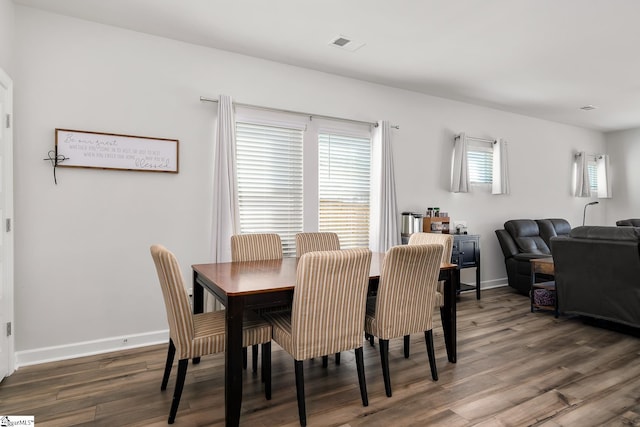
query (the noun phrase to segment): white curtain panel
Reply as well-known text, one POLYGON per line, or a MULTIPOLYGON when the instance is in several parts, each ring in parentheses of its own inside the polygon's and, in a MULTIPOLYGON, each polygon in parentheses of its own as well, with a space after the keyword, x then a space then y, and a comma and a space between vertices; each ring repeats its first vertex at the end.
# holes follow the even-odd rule
POLYGON ((470 186, 470 181, 468 172, 467 157, 467 139, 464 133, 461 133, 454 138, 454 142, 452 158, 451 181, 451 192, 458 193, 465 193, 469 192, 470 186))
POLYGON ((401 244, 399 219, 398 214, 393 160, 390 136, 390 126, 388 121, 379 121, 373 132, 372 169, 370 230, 370 249, 375 252, 386 252, 389 248, 401 244))
MULTIPOLYGON (((213 204, 211 248, 211 258, 213 262, 231 262, 231 251, 230 244, 231 236, 239 232, 239 215, 236 162, 235 113, 231 97, 224 95, 220 95, 218 105, 218 117, 214 143, 213 204)), ((205 292, 205 305, 207 310, 217 310, 221 308, 220 303, 213 297, 205 292)))
POLYGON ((507 143, 504 139, 498 139, 493 145, 493 171, 492 190, 492 194, 510 194, 510 188, 508 166, 507 143))
POLYGON ((588 171, 587 156, 585 152, 579 152, 575 158, 575 175, 574 182, 575 180, 574 196, 579 197, 591 197, 591 193, 590 188, 588 171))
POLYGON ((611 198, 612 196, 611 185, 609 159, 608 155, 603 154, 596 156, 597 180, 598 185, 597 194, 597 198, 611 198))

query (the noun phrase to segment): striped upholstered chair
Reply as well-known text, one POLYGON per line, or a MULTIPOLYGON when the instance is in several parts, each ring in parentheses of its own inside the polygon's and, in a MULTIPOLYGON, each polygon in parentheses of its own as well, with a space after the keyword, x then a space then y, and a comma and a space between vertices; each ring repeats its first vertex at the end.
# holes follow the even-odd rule
MULTIPOLYGON (((438 244, 443 245, 442 263, 450 263, 451 261, 454 238, 452 234, 443 234, 419 232, 411 235, 408 244, 411 245, 438 244)), ((444 305, 444 281, 439 281, 438 283, 436 295, 436 305, 440 310, 441 318, 444 317, 443 307, 444 305)), ((410 338, 408 335, 404 337, 404 352, 405 358, 409 358, 410 348, 410 338)))
POLYGON ((273 325, 273 338, 282 348, 293 356, 294 362, 300 424, 306 426, 306 415, 304 391, 303 361, 309 359, 333 353, 355 349, 355 355, 362 402, 364 406, 368 405, 363 359, 363 328, 371 258, 371 251, 362 248, 337 251, 311 252, 303 255, 298 262, 296 284, 294 291, 292 308, 290 312, 268 313, 264 317, 273 325))
MULTIPOLYGON (((189 359, 225 351, 225 310, 192 315, 188 295, 184 285, 183 277, 178 263, 174 255, 161 245, 152 245, 151 254, 155 264, 165 303, 168 318, 170 338, 165 368, 161 386, 161 390, 166 390, 175 355, 179 359, 178 372, 168 423, 172 424, 175 419, 186 375, 189 359)), ((263 376, 265 384, 265 395, 267 399, 271 399, 271 363, 270 359, 271 351, 271 326, 256 316, 244 319, 243 330, 243 346, 263 344, 263 376)))
POLYGON ((231 243, 232 261, 252 261, 278 259, 283 259, 282 243, 279 234, 257 234, 247 234, 235 235, 231 237, 231 243))
POLYGON ((340 243, 338 235, 336 233, 328 232, 305 232, 296 234, 296 256, 299 257, 308 252, 323 251, 340 250, 340 243))
POLYGON ((424 332, 432 378, 437 381, 437 372, 433 345, 432 318, 436 297, 436 289, 443 249, 442 245, 405 245, 393 247, 387 252, 383 264, 376 297, 368 300, 365 322, 365 332, 379 338, 380 355, 386 394, 389 398, 392 394, 389 371, 389 340, 418 332, 424 332))
MULTIPOLYGON (((308 252, 340 250, 340 243, 338 235, 336 233, 328 232, 304 232, 296 234, 296 255, 298 258, 308 252)), ((335 353, 335 363, 340 365, 340 353, 335 353)), ((323 358, 323 367, 327 367, 328 363, 328 357, 326 354, 323 358)))
MULTIPOLYGON (((278 234, 267 234, 256 233, 252 234, 247 234, 233 235, 231 238, 231 245, 232 261, 234 262, 282 259, 283 255, 281 239, 278 234)), ((258 345, 252 346, 252 364, 253 372, 257 372, 258 352, 258 345)), ((243 367, 246 368, 247 362, 247 356, 246 347, 243 347, 243 367)))

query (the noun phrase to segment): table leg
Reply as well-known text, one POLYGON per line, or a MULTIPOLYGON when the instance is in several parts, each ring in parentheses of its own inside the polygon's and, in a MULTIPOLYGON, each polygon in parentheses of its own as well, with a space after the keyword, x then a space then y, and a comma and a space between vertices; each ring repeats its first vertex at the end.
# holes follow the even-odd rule
POLYGON ((529 295, 530 299, 530 310, 533 314, 534 310, 534 286, 536 282, 536 275, 535 264, 534 262, 530 262, 531 268, 531 283, 529 295))
POLYGON ((244 303, 243 297, 237 297, 229 296, 227 301, 226 312, 226 341, 225 364, 225 414, 226 426, 239 426, 242 397, 242 330, 244 303))
POLYGON ((476 296, 477 300, 481 300, 481 281, 480 254, 478 250, 477 252, 476 267, 476 296))
POLYGON ((198 275, 194 270, 193 275, 193 313, 196 314, 204 312, 204 290, 202 286, 198 283, 197 279, 198 275))
POLYGON ((451 363, 456 363, 457 359, 457 346, 456 342, 457 338, 456 299, 457 288, 458 288, 460 281, 460 271, 457 269, 449 269, 445 284, 444 307, 442 307, 442 321, 445 338, 445 342, 448 358, 451 363))
MULTIPOLYGON (((193 286, 192 290, 193 294, 193 313, 195 314, 204 313, 204 290, 202 286, 197 279, 198 275, 194 270, 193 275, 193 286)), ((193 364, 198 364, 200 361, 200 356, 192 359, 193 364)))

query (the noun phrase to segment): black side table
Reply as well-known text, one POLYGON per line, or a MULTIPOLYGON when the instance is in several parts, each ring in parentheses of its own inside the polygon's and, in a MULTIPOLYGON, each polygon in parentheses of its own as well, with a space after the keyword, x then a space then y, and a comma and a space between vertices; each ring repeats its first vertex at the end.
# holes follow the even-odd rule
POLYGON ((479 301, 481 297, 480 264, 480 235, 475 235, 453 234, 454 239, 451 262, 458 265, 458 269, 472 268, 476 268, 476 281, 475 286, 467 284, 460 284, 460 291, 472 290, 475 289, 476 293, 476 297, 479 301))

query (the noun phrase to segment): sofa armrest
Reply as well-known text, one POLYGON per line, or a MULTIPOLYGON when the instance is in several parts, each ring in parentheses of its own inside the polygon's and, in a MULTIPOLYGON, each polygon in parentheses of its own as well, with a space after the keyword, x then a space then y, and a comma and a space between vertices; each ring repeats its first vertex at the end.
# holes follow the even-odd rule
POLYGON ((515 256, 519 251, 517 246, 515 242, 509 233, 505 229, 495 230, 495 232, 497 237, 504 255, 505 259, 515 256))

